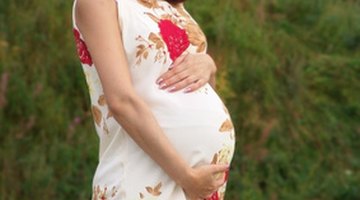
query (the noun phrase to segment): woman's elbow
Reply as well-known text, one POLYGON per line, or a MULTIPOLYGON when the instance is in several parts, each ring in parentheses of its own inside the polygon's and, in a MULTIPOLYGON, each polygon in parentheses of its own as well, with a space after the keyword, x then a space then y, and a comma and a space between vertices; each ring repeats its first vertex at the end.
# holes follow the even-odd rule
POLYGON ((125 115, 133 108, 135 108, 138 101, 138 97, 136 95, 129 93, 125 93, 127 94, 116 95, 112 95, 108 96, 107 101, 109 109, 113 114, 118 115, 125 115))

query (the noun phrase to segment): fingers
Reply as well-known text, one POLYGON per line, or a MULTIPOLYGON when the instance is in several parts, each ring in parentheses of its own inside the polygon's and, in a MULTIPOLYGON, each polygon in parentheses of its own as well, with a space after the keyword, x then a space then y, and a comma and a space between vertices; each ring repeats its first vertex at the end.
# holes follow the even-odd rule
POLYGON ((160 90, 161 89, 168 89, 169 87, 169 91, 174 92, 185 88, 186 86, 187 90, 184 92, 190 92, 195 90, 201 87, 206 83, 207 83, 200 73, 200 72, 197 71, 193 69, 178 66, 178 68, 174 68, 174 69, 165 73, 159 78, 161 82, 158 82, 160 90))
POLYGON ((219 165, 212 169, 213 170, 212 173, 213 180, 217 183, 214 185, 220 185, 218 184, 225 183, 227 180, 227 176, 229 171, 229 167, 226 165, 219 165))
POLYGON ((169 79, 174 82, 174 80, 177 81, 175 80, 179 81, 188 75, 192 74, 192 72, 187 70, 189 70, 190 69, 186 67, 182 67, 178 66, 166 72, 159 77, 156 81, 156 83, 160 85, 160 86, 164 85, 164 87, 161 87, 164 89, 170 85, 172 85, 169 83, 169 79), (183 73, 186 72, 187 72, 187 74, 183 73))
POLYGON ((173 77, 166 81, 167 82, 160 83, 159 88, 161 89, 165 89, 169 88, 168 91, 171 92, 175 92, 182 89, 186 88, 183 92, 188 93, 196 90, 205 85, 207 82, 202 79, 200 79, 196 80, 196 77, 192 75, 188 76, 186 72, 184 72, 173 76, 173 77))
MULTIPOLYGON (((157 84, 160 84, 160 82, 167 79, 173 75, 179 72, 179 69, 173 70, 174 67, 177 66, 184 61, 188 54, 183 54, 177 58, 174 63, 171 64, 168 71, 161 75, 156 81, 157 84)), ((181 72, 181 69, 180 70, 181 72)))
POLYGON ((169 85, 165 85, 162 89, 170 88, 167 90, 170 92, 175 92, 182 89, 186 88, 183 92, 188 93, 196 90, 203 86, 206 82, 202 79, 196 80, 195 76, 190 76, 183 78, 181 77, 183 76, 177 76, 177 77, 170 81, 169 85), (179 80, 181 81, 178 81, 179 80))
POLYGON ((196 81, 188 85, 190 86, 186 87, 185 92, 188 93, 196 90, 205 85, 207 82, 202 79, 200 79, 196 81))
POLYGON ((210 198, 211 198, 215 191, 216 193, 217 189, 211 189, 213 190, 209 190, 208 192, 205 193, 207 194, 199 195, 199 197, 204 200, 206 199, 206 200, 210 198))
POLYGON ((196 90, 205 85, 209 81, 211 74, 211 65, 204 59, 203 55, 199 54, 194 55, 187 53, 189 54, 184 54, 177 58, 174 63, 170 66, 168 71, 162 74, 156 81, 159 86, 159 88, 163 89, 167 89, 168 91, 173 92, 186 88, 184 92, 191 92, 196 90))
POLYGON ((222 186, 227 182, 223 180, 225 179, 219 179, 217 180, 216 180, 215 184, 216 190, 222 186))
POLYGON ((172 85, 168 91, 170 92, 174 92, 185 88, 187 89, 183 92, 190 92, 191 88, 188 87, 188 85, 196 84, 194 83, 196 80, 194 76, 189 76, 185 78, 178 82, 177 82, 173 85, 172 85))
POLYGON ((216 192, 220 189, 219 188, 223 186, 226 182, 222 180, 218 180, 213 183, 213 187, 211 191, 210 189, 207 193, 207 195, 203 196, 206 198, 202 198, 205 200, 212 199, 215 193, 218 193, 216 192))
POLYGON ((218 173, 225 172, 229 170, 229 165, 225 165, 215 164, 217 165, 212 165, 212 172, 214 173, 218 173))
POLYGON ((162 89, 166 89, 169 88, 168 92, 169 91, 176 91, 184 88, 188 85, 195 81, 195 76, 191 75, 190 76, 186 69, 183 71, 174 75, 167 80, 162 83, 161 82, 159 87, 162 89))
POLYGON ((211 198, 215 192, 219 190, 219 189, 224 183, 224 179, 218 179, 214 177, 214 173, 222 173, 227 170, 228 166, 229 165, 220 165, 211 164, 207 165, 202 165, 194 167, 196 177, 186 189, 184 190, 188 197, 195 197, 195 199, 201 198, 199 199, 204 200, 211 198), (195 185, 190 185, 193 184, 195 185))

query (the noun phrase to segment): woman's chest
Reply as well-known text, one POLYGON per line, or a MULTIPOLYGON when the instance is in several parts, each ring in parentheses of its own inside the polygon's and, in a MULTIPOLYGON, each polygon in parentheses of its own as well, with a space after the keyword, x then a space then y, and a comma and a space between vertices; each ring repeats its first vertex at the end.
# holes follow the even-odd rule
POLYGON ((192 53, 205 53, 207 48, 206 37, 198 25, 186 11, 182 5, 177 6, 173 6, 165 1, 159 0, 119 0, 119 15, 121 19, 122 35, 124 47, 127 54, 130 66, 137 66, 143 63, 150 64, 148 63, 160 64, 171 63, 182 54, 185 52, 192 53))

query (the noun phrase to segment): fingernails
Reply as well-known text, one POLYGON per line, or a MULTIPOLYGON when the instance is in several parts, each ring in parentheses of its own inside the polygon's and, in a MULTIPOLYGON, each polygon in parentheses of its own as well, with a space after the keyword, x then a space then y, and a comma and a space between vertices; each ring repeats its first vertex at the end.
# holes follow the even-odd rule
POLYGON ((191 88, 189 87, 185 89, 184 92, 185 93, 187 93, 191 91, 191 88))
POLYGON ((165 88, 167 84, 165 83, 161 83, 163 84, 160 84, 159 88, 162 89, 164 89, 165 88))
POLYGON ((164 80, 161 78, 160 78, 156 80, 157 85, 158 84, 162 81, 164 80))
POLYGON ((171 92, 175 90, 175 86, 173 86, 169 88, 168 91, 169 92, 171 92))

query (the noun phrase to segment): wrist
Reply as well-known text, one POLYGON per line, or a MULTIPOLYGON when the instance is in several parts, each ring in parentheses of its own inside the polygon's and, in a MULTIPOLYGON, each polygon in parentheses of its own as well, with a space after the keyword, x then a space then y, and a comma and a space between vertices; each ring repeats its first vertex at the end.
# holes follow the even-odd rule
POLYGON ((191 167, 187 167, 184 171, 183 174, 179 174, 179 177, 177 181, 177 184, 183 187, 184 187, 190 183, 192 182, 194 176, 193 169, 191 167))

